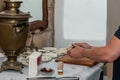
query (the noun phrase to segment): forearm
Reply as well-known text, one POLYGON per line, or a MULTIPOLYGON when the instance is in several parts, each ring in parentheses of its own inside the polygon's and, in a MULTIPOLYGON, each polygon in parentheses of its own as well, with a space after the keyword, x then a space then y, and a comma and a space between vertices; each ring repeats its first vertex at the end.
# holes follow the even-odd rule
POLYGON ((107 45, 103 47, 98 47, 90 46, 89 44, 83 43, 76 43, 74 44, 74 48, 73 48, 70 50, 68 52, 69 55, 75 58, 79 58, 86 57, 99 62, 112 62, 116 60, 120 55, 120 40, 114 36, 113 37, 107 45))
POLYGON ((110 62, 114 61, 115 58, 113 58, 112 53, 111 49, 110 51, 109 48, 105 47, 93 47, 89 49, 84 49, 83 56, 89 58, 98 62, 110 62))

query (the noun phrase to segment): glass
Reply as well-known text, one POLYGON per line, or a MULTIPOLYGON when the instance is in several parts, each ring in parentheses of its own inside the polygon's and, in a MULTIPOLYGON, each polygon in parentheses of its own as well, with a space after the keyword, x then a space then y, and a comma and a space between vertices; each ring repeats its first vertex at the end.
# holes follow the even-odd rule
POLYGON ((57 69, 58 75, 63 75, 63 62, 60 61, 59 60, 57 69))

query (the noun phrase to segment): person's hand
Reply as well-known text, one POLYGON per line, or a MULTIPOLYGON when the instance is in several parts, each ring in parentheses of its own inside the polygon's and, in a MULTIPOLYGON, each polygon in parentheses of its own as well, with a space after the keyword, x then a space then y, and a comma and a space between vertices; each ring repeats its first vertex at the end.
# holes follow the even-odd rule
POLYGON ((76 45, 77 45, 84 48, 90 49, 92 46, 87 43, 74 43, 73 46, 76 45))
POLYGON ((74 45, 74 48, 71 49, 67 52, 71 57, 76 58, 81 58, 85 56, 83 56, 84 50, 86 48, 81 47, 78 45, 74 45))

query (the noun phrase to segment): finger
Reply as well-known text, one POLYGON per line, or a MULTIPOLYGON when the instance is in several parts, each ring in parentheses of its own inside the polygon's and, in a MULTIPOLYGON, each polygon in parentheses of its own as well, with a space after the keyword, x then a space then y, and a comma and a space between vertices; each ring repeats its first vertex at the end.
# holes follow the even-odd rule
POLYGON ((75 48, 75 45, 77 44, 72 44, 72 48, 75 48))
POLYGON ((71 52, 71 50, 69 50, 68 49, 67 54, 70 54, 71 52))
POLYGON ((70 54, 70 51, 68 49, 67 54, 70 54))
POLYGON ((74 45, 80 45, 82 43, 74 43, 74 45))
POLYGON ((82 47, 78 45, 74 45, 74 48, 80 47, 82 47))
POLYGON ((81 46, 79 47, 84 47, 84 43, 75 43, 74 45, 81 46))
POLYGON ((72 54, 70 49, 67 53, 68 55, 72 57, 72 54))

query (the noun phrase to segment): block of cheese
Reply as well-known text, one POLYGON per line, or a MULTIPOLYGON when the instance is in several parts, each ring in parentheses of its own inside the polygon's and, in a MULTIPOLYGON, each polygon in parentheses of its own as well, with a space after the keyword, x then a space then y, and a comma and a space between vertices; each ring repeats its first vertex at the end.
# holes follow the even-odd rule
POLYGON ((40 66, 42 57, 42 53, 40 52, 33 52, 29 57, 29 64, 28 68, 29 68, 28 72, 29 76, 34 76, 38 75, 39 69, 40 71, 40 66))

